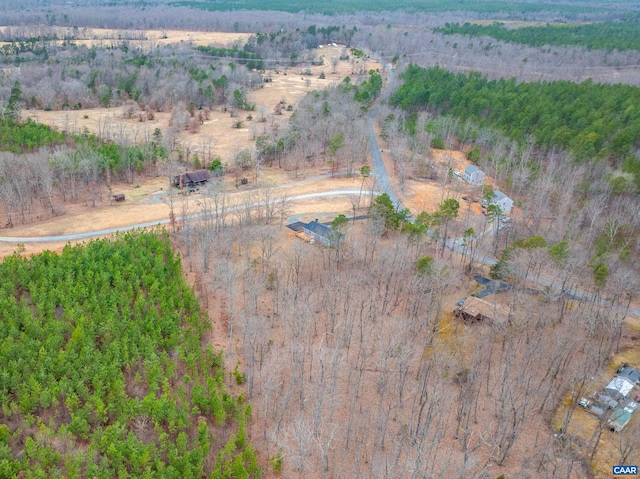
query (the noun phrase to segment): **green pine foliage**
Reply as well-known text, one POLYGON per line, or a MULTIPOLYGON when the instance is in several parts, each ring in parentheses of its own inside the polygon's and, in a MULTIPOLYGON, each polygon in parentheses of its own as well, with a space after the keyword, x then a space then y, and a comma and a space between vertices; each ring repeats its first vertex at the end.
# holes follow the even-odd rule
MULTIPOLYGON (((497 0, 480 0, 472 2, 453 2, 445 0, 397 0, 390 2, 386 0, 327 0, 321 1, 295 0, 270 0, 266 3, 259 0, 246 0, 242 2, 235 0, 179 0, 169 4, 176 6, 185 6, 201 9, 215 11, 250 10, 268 10, 296 13, 302 11, 312 13, 329 15, 344 14, 352 14, 356 12, 369 11, 378 12, 403 10, 411 12, 440 12, 461 10, 482 13, 493 13, 497 12, 508 13, 547 12, 551 11, 565 14, 590 13, 604 9, 601 3, 590 0, 581 4, 524 2, 497 0)), ((605 6, 610 10, 616 6, 609 3, 605 6)), ((619 8, 625 8, 623 3, 619 8)))
POLYGON ((390 197, 386 192, 375 197, 369 209, 369 214, 373 217, 382 221, 386 230, 399 230, 405 223, 409 222, 410 216, 410 212, 405 209, 398 209, 393 203, 390 197))
POLYGON ((199 478, 206 477, 260 477, 254 451, 245 438, 245 425, 250 408, 225 391, 221 356, 201 346, 201 335, 208 327, 195 296, 182 277, 180 260, 172 252, 167 235, 143 232, 122 235, 114 241, 100 240, 64 249, 60 255, 48 252, 26 259, 16 254, 0 262, 0 362, 0 405, 0 477, 65 478, 94 477, 199 478), (232 437, 233 450, 218 454, 214 446, 232 437), (206 459, 217 455, 222 464, 207 466, 206 459), (226 475, 214 475, 215 466, 226 475))
POLYGON ((467 23, 462 24, 456 23, 434 29, 436 33, 465 35, 474 37, 487 36, 506 42, 523 44, 540 47, 545 46, 581 46, 590 50, 595 49, 616 50, 640 50, 640 24, 633 21, 625 22, 597 22, 571 25, 565 24, 549 24, 542 26, 527 26, 516 28, 506 28, 504 24, 497 22, 491 25, 482 25, 467 23))
POLYGON ((383 83, 382 78, 379 73, 373 70, 369 70, 369 78, 357 87, 354 99, 358 102, 361 103, 367 107, 370 106, 380 93, 383 83))
POLYGON ((195 48, 200 52, 211 56, 215 58, 230 58, 239 64, 244 65, 249 69, 264 70, 264 63, 262 57, 258 54, 250 51, 237 49, 238 48, 219 48, 207 46, 199 46, 195 48))
POLYGON ((424 68, 411 64, 402 75, 405 83, 391 96, 391 103, 410 111, 428 108, 437 112, 463 118, 470 118, 484 125, 492 126, 501 130, 513 139, 520 141, 530 135, 536 138, 539 146, 546 148, 559 147, 572 151, 579 161, 595 158, 611 157, 621 160, 640 144, 640 88, 622 84, 595 84, 589 81, 578 84, 566 81, 518 83, 513 79, 488 80, 479 73, 455 74, 439 67, 424 68))
POLYGON ((351 83, 350 77, 345 77, 341 85, 344 92, 354 91, 354 100, 361 104, 364 111, 366 111, 373 103, 381 91, 383 83, 382 78, 379 73, 374 70, 368 70, 369 78, 358 85, 351 83))
POLYGON ((9 119, 0 119, 0 151, 6 151, 16 153, 22 153, 35 150, 41 147, 51 145, 64 144, 67 136, 63 133, 57 132, 48 126, 34 122, 31 118, 22 123, 9 119))
MULTIPOLYGON (((11 119, 0 120, 0 150, 20 154, 35 151, 41 148, 59 145, 66 145, 70 147, 68 153, 77 163, 79 155, 89 156, 90 152, 95 154, 97 170, 102 173, 109 169, 113 173, 118 173, 127 168, 135 170, 141 170, 150 162, 154 163, 161 158, 166 158, 168 153, 164 147, 154 142, 125 147, 110 143, 103 142, 93 135, 70 135, 57 131, 46 125, 37 123, 29 118, 23 122, 18 122, 11 119)), ((57 166, 54 160, 53 165, 57 166)))

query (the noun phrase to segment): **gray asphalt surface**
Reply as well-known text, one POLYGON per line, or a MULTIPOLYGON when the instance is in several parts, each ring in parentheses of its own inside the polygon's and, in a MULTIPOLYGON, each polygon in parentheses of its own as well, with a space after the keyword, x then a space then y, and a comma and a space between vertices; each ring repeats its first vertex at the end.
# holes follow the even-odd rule
MULTIPOLYGON (((274 189, 299 185, 313 182, 321 179, 344 176, 350 173, 346 170, 337 172, 318 175, 278 185, 259 187, 259 189, 274 189)), ((169 190, 165 190, 157 193, 151 197, 144 200, 144 203, 158 204, 163 203, 162 198, 169 194, 169 190)), ((256 189, 254 188, 248 191, 253 191, 256 189)))
MULTIPOLYGON (((404 208, 401 201, 396 194, 392 186, 382 158, 376 136, 373 128, 373 124, 379 113, 379 102, 371 111, 367 118, 367 129, 370 149, 372 154, 373 166, 373 170, 377 186, 380 192, 388 194, 394 205, 399 209, 404 208)), ((384 89, 391 92, 395 86, 395 78, 393 70, 389 64, 384 63, 382 59, 378 58, 374 55, 370 55, 382 64, 387 71, 389 76, 389 80, 384 89)))
MULTIPOLYGON (((140 228, 152 227, 169 223, 169 218, 157 221, 139 223, 132 225, 112 228, 88 232, 52 236, 36 237, 0 237, 0 241, 12 243, 34 243, 55 242, 77 240, 112 234, 118 232, 127 231, 140 228)), ((312 198, 347 195, 357 195, 361 194, 361 189, 340 189, 337 190, 306 194, 288 197, 287 196, 286 201, 293 201, 312 198)), ((201 212, 188 215, 188 218, 196 218, 201 216, 201 212)), ((231 212, 245 207, 244 205, 233 208, 229 208, 227 211, 231 212)), ((263 206, 265 202, 257 202, 252 206, 263 206)), ((370 190, 364 190, 362 194, 370 194, 370 190)), ((275 203, 281 202, 282 200, 275 199, 275 203)), ((181 216, 178 220, 182 220, 181 216)))

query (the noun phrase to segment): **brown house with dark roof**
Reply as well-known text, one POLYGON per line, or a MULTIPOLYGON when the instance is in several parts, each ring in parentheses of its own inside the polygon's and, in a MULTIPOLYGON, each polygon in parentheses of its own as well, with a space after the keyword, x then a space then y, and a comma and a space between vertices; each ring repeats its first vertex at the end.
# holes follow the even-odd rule
POLYGON ((509 322, 510 318, 510 311, 506 306, 488 302, 482 299, 475 297, 467 297, 463 304, 454 310, 454 314, 466 322, 484 322, 490 324, 504 324, 509 322))
POLYGON ((197 170, 192 172, 188 172, 182 175, 174 177, 174 186, 179 188, 199 186, 206 183, 210 178, 210 174, 209 170, 204 169, 202 170, 197 170))

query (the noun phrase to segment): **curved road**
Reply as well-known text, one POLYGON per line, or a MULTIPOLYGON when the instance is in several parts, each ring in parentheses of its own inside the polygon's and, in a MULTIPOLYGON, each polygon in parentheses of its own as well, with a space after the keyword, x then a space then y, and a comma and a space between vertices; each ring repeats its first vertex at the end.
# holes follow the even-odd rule
MULTIPOLYGON (((290 187, 310 183, 319 180, 333 177, 338 178, 342 175, 347 175, 351 173, 347 169, 339 172, 322 174, 313 176, 283 184, 265 186, 257 188, 261 190, 266 189, 274 189, 290 187)), ((169 192, 168 190, 157 193, 151 197, 142 201, 145 203, 158 204, 162 203, 161 198, 165 197, 169 192)), ((254 191, 257 189, 255 188, 246 191, 254 191)))
MULTIPOLYGON (((162 219, 162 220, 139 223, 132 225, 87 232, 53 236, 35 237, 0 237, 0 241, 12 243, 42 243, 77 240, 100 236, 141 228, 152 227, 169 223, 170 219, 162 219)), ((359 189, 340 189, 337 190, 305 194, 278 199, 273 200, 273 203, 279 203, 283 201, 291 201, 321 197, 348 195, 359 195, 364 192, 359 189)), ((246 207, 243 205, 238 206, 229 208, 227 211, 232 212, 246 207)), ((202 213, 194 213, 187 216, 189 218, 196 218, 202 215, 202 213)), ((266 202, 256 202, 251 206, 263 206, 266 202)), ((373 194, 379 193, 374 190, 373 194)), ((367 193, 372 193, 368 190, 367 193)), ((177 220, 182 220, 182 217, 177 220)))

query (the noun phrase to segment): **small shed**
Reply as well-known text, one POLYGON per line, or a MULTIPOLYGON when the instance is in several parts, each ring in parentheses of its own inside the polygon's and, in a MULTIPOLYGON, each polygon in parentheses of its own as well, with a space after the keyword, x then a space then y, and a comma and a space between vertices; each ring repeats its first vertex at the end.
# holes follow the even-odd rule
POLYGON ((632 416, 638 407, 637 403, 633 401, 627 401, 618 408, 613 411, 609 419, 608 427, 611 431, 616 432, 620 432, 628 423, 631 419, 632 416))
POLYGON ((188 172, 182 175, 174 177, 174 186, 179 188, 186 187, 190 187, 199 186, 206 183, 210 178, 210 174, 209 170, 203 169, 201 170, 197 170, 192 172, 188 172))
POLYGON ((316 220, 310 222, 303 227, 303 230, 305 234, 321 242, 327 246, 331 247, 344 242, 344 234, 334 230, 330 226, 320 223, 316 220))
POLYGON ((494 194, 495 196, 491 203, 499 206, 503 213, 507 214, 510 213, 513 206, 513 200, 500 191, 495 189, 494 194))
POLYGON ((472 296, 465 299, 461 306, 458 307, 454 310, 454 314, 466 322, 484 322, 490 324, 504 324, 508 322, 510 318, 510 313, 507 307, 472 296))
POLYGON ((485 173, 477 167, 473 165, 469 165, 464 170, 463 177, 465 181, 469 183, 474 185, 478 185, 482 184, 485 176, 485 173))
POLYGON ((613 411, 610 417, 608 424, 610 431, 615 432, 620 432, 627 425, 630 420, 632 416, 632 412, 627 411, 624 407, 613 411))

